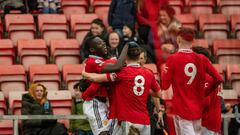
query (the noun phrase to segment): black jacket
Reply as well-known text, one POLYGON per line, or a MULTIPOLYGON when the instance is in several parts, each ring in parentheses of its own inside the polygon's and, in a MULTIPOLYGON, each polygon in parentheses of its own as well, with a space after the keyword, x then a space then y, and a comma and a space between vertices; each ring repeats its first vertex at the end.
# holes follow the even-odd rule
MULTIPOLYGON (((57 121, 55 120, 23 120, 23 127, 24 135, 67 135, 67 133, 65 127, 61 124, 57 123, 57 121)), ((52 114, 52 108, 49 102, 49 109, 47 114, 45 111, 43 105, 39 104, 33 97, 28 94, 24 94, 22 97, 22 109, 21 111, 22 115, 41 115, 48 114, 46 115, 52 114)))

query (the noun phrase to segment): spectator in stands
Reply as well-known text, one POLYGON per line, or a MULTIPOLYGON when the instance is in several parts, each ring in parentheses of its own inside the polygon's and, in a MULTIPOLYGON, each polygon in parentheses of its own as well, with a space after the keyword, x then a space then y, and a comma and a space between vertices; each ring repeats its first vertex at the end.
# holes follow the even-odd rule
POLYGON ((121 52, 123 45, 121 44, 121 40, 120 35, 116 32, 115 31, 110 33, 109 32, 107 46, 109 47, 110 55, 114 57, 117 57, 118 58, 121 52))
POLYGON ((135 25, 135 20, 136 22, 135 15, 135 0, 112 0, 109 11, 108 18, 108 23, 110 27, 110 30, 113 30, 119 33, 122 38, 122 31, 124 24, 128 23, 133 26, 135 25))
POLYGON ((26 13, 26 8, 24 4, 24 1, 22 0, 0 0, 0 8, 2 11, 3 9, 5 14, 9 14, 11 10, 20 10, 22 14, 23 13, 26 13))
POLYGON ((143 45, 143 41, 137 36, 135 29, 135 25, 132 25, 128 23, 127 23, 125 24, 124 25, 122 30, 123 32, 123 44, 126 44, 128 42, 133 41, 138 43, 139 44, 141 45, 139 46, 143 45))
MULTIPOLYGON (((239 135, 240 133, 240 119, 239 117, 237 118, 231 118, 229 125, 229 135, 239 135)), ((235 115, 236 117, 238 113, 239 116, 240 112, 240 103, 233 105, 232 108, 232 113, 237 114, 235 115)), ((238 101, 240 101, 240 94, 238 94, 238 101)))
POLYGON ((38 0, 38 7, 42 13, 47 13, 45 14, 54 13, 52 14, 57 13, 58 8, 60 8, 60 1, 58 0, 38 0))
MULTIPOLYGON (((86 90, 87 86, 83 79, 79 81, 81 82, 75 84, 73 88, 74 88, 74 97, 72 107, 72 114, 77 115, 83 115, 83 104, 84 100, 82 98, 82 91, 86 90)), ((75 133, 75 135, 93 135, 91 128, 88 121, 89 120, 83 119, 79 120, 71 120, 70 127, 70 131, 71 131, 75 133)))
MULTIPOLYGON (((24 115, 52 115, 53 113, 51 105, 47 98, 47 92, 46 87, 41 84, 32 84, 29 89, 29 91, 28 93, 23 95, 22 98, 22 107, 21 114, 24 115)), ((42 119, 36 120, 33 119, 29 120, 23 120, 23 131, 25 135, 68 135, 67 131, 63 124, 58 123, 57 120, 40 120, 42 119)))
POLYGON ((82 63, 87 57, 88 57, 89 53, 87 49, 86 48, 86 42, 88 38, 89 40, 89 38, 98 36, 99 37, 106 42, 107 40, 108 33, 107 32, 104 24, 102 20, 100 19, 94 19, 91 24, 91 27, 89 31, 85 37, 84 38, 81 46, 80 53, 80 59, 82 63))
POLYGON ((138 30, 139 35, 142 40, 143 38, 144 43, 147 44, 148 42, 148 38, 147 38, 152 25, 157 23, 157 17, 158 19, 160 7, 168 4, 168 0, 137 0, 137 12, 136 14, 139 27, 138 30))

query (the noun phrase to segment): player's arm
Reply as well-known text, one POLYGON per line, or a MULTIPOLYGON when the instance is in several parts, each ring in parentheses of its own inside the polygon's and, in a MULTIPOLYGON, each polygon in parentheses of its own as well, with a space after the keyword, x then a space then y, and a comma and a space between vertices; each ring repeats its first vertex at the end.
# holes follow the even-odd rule
POLYGON ((91 85, 83 92, 82 97, 84 100, 85 100, 90 97, 94 97, 97 92, 97 89, 98 91, 101 86, 101 84, 95 83, 91 83, 91 85))
POLYGON ((93 82, 101 83, 102 82, 108 82, 108 79, 106 74, 100 74, 92 73, 88 73, 84 71, 82 73, 83 78, 84 78, 93 82))
POLYGON ((170 57, 167 61, 166 65, 163 65, 163 68, 161 72, 161 79, 160 83, 161 87, 163 90, 167 90, 170 86, 172 82, 172 78, 173 68, 172 70, 173 66, 171 64, 170 59, 169 61, 170 57))
POLYGON ((123 49, 118 59, 116 64, 107 64, 102 68, 101 72, 103 73, 107 73, 116 72, 120 70, 123 66, 125 62, 125 60, 128 50, 128 44, 126 44, 123 49))
POLYGON ((208 95, 216 89, 217 89, 219 85, 223 82, 223 80, 221 76, 218 72, 213 66, 207 58, 206 61, 206 66, 207 64, 206 68, 207 72, 213 79, 212 83, 210 83, 212 84, 208 86, 210 87, 207 87, 205 95, 208 95))

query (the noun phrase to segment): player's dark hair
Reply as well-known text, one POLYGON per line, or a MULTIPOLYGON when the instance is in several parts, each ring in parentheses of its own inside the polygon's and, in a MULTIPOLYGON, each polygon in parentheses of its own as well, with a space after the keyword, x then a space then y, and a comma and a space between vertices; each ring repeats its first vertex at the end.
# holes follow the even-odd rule
POLYGON ((127 55, 130 59, 136 61, 134 60, 138 60, 140 55, 141 51, 139 47, 135 47, 137 48, 129 48, 127 55))
POLYGON ((83 92, 88 88, 90 84, 89 83, 86 79, 81 79, 80 81, 73 86, 73 88, 78 90, 82 92, 83 92))

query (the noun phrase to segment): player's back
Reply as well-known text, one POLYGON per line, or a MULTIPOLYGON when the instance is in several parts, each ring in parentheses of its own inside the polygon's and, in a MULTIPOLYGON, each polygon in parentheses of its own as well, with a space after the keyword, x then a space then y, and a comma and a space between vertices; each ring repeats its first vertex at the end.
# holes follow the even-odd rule
POLYGON ((119 105, 117 109, 118 115, 118 119, 121 120, 126 120, 134 123, 145 124, 149 124, 149 119, 146 105, 147 99, 149 92, 150 89, 155 80, 154 75, 148 70, 139 66, 127 66, 122 69, 119 73, 117 73, 116 90, 116 96, 117 104, 119 105))
POLYGON ((173 98, 173 102, 174 106, 173 109, 176 114, 184 118, 189 119, 198 119, 201 117, 202 107, 202 99, 204 95, 204 85, 205 81, 206 67, 202 56, 191 51, 181 52, 181 51, 169 57, 166 64, 169 69, 168 69, 172 77, 171 80, 172 87, 174 92, 173 98))

